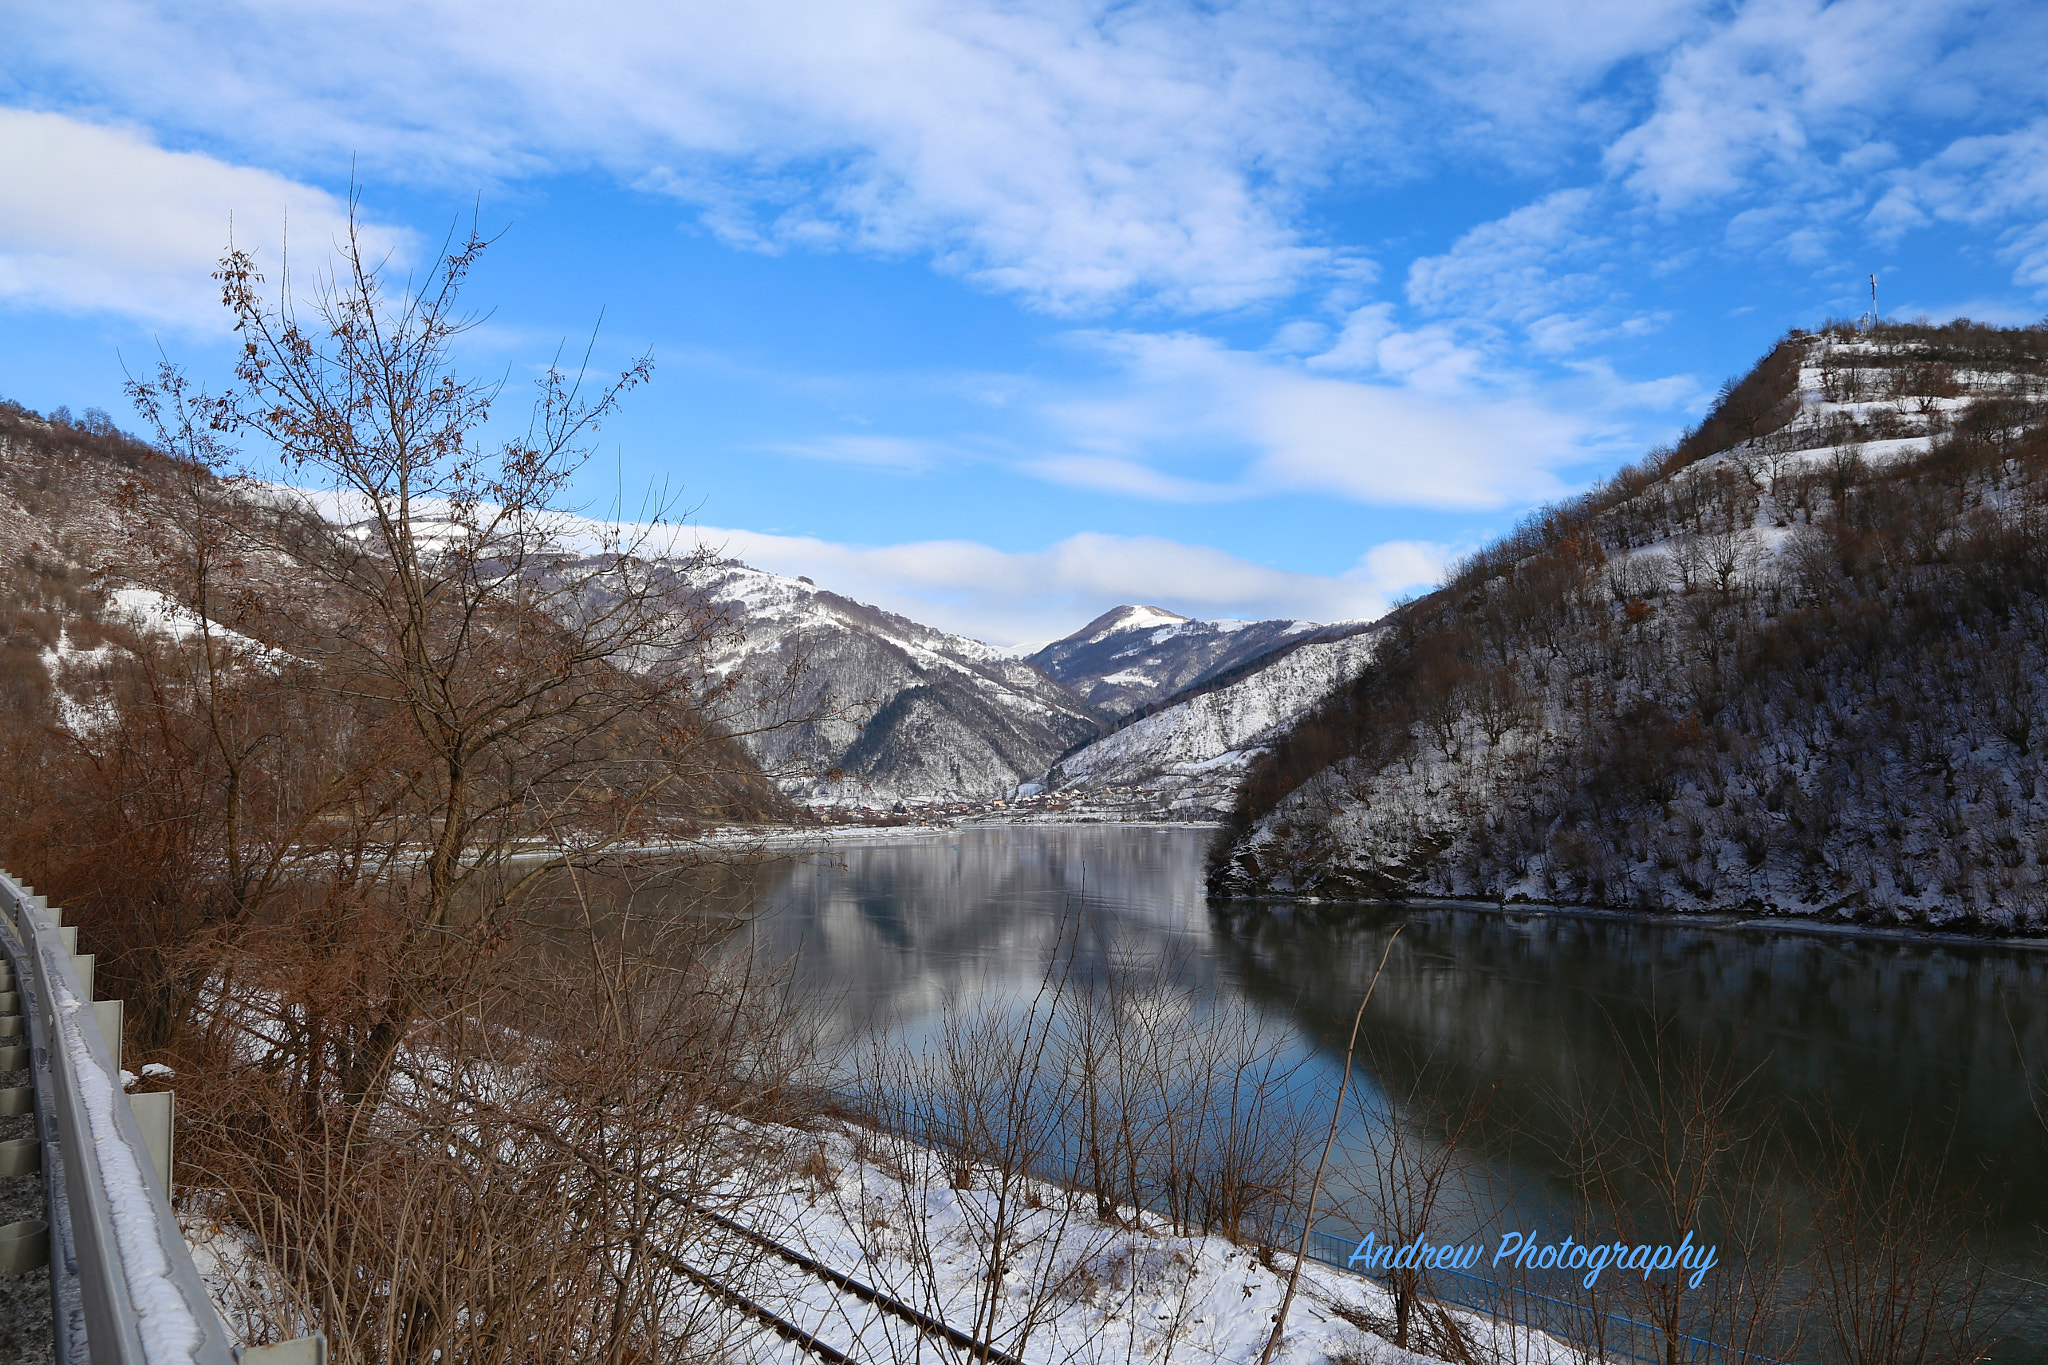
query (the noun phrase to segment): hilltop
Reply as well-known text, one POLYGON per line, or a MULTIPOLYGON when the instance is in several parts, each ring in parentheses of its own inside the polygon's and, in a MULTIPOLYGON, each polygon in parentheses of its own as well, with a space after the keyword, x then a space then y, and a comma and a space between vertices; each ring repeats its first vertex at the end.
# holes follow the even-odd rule
POLYGON ((1793 332, 1725 391, 1702 425, 1580 498, 1541 511, 1386 622, 1374 659, 1253 764, 1211 855, 1210 886, 1222 894, 1393 897, 1424 894, 1678 911, 1724 909, 1997 933, 2033 929, 2048 915, 2048 796, 2042 774, 2048 676, 2048 331, 1962 323, 1793 332))

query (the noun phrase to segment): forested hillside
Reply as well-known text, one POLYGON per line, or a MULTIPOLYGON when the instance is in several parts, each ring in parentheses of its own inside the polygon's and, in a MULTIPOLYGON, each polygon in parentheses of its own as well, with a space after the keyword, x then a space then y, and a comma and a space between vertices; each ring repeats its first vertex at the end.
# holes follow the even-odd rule
POLYGON ((1724 394, 1702 425, 1584 496, 1541 512, 1390 619, 1372 664, 1255 764, 1211 856, 1211 888, 1223 893, 1368 897, 1432 894, 1669 910, 1736 909, 2001 933, 2038 925, 2048 911, 2048 802, 2041 747, 2048 742, 2048 329, 2000 329, 1966 322, 1792 333, 1724 394))
MULTIPOLYGON (((103 413, 76 422, 0 402, 0 531, 7 613, 0 623, 0 862, 56 895, 99 936, 103 973, 135 1003, 130 1018, 154 1038, 178 1008, 170 998, 189 988, 164 943, 181 935, 240 935, 284 901, 301 859, 333 857, 365 879, 429 837, 434 824, 412 806, 437 769, 411 694, 384 670, 375 606, 391 604, 380 558, 317 517, 120 432, 103 413)), ((643 603, 668 612, 594 648, 549 616, 544 593, 475 614, 471 647, 496 680, 531 679, 490 734, 521 767, 486 767, 465 777, 478 808, 465 837, 496 848, 549 840, 591 846, 690 835, 704 822, 789 816, 791 808, 726 730, 717 689, 641 674, 634 663, 676 668, 732 634, 713 608, 679 587, 643 603)), ((473 707, 474 686, 447 670, 450 696, 473 707)))

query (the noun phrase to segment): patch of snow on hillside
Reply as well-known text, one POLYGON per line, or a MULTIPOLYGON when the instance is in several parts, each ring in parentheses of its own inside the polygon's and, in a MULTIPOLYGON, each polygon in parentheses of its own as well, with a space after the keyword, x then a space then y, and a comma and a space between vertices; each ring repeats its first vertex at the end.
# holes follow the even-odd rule
POLYGON ((1249 761, 1331 691, 1356 676, 1373 654, 1378 635, 1370 632, 1337 640, 1306 644, 1229 686, 1198 694, 1122 728, 1063 760, 1047 777, 1055 790, 1124 802, 1154 815, 1158 806, 1187 818, 1213 818, 1228 808, 1239 776, 1249 761))

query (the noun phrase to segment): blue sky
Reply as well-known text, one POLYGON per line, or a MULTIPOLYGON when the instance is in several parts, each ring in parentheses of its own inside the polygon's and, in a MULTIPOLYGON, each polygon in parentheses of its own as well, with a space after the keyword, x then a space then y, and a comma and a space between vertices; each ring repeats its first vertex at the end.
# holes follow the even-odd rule
POLYGON ((710 540, 751 561, 1004 645, 1051 638, 1119 602, 1147 601, 1201 616, 1367 617, 1521 515, 1672 436, 1787 327, 1860 312, 1871 271, 1885 312, 2034 322, 2048 302, 2048 5, 1856 0, 1205 4, 759 0, 743 5, 355 0, 291 5, 17 0, 0 68, 0 394, 37 408, 102 406, 127 425, 119 381, 163 351, 216 375, 227 343, 206 273, 230 229, 272 260, 285 222, 300 260, 331 242, 352 173, 373 230, 401 262, 419 262, 472 207, 503 237, 478 273, 473 297, 496 310, 466 344, 471 365, 519 378, 598 322, 601 362, 653 351, 657 376, 609 426, 578 497, 595 513, 666 486, 710 540))

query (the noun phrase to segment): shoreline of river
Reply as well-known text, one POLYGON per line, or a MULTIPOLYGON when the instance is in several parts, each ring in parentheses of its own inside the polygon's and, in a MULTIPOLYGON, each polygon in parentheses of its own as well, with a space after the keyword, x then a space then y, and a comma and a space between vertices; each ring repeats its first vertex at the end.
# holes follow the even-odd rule
MULTIPOLYGON (((1210 903, 1230 905, 1423 907, 1485 911, 1491 913, 1799 934, 1870 941, 1992 946, 2048 950, 2048 935, 2006 934, 1835 922, 1774 910, 1748 911, 1741 908, 1701 911, 1643 910, 1519 900, 1420 896, 1399 899, 1267 894, 1258 896, 1209 896, 1210 903)), ((683 855, 713 851, 823 851, 833 847, 953 837, 972 829, 1128 829, 1207 830, 1220 827, 1213 822, 1157 820, 1122 821, 993 815, 936 824, 802 826, 798 825, 720 826, 693 840, 608 849, 610 855, 683 855)))
POLYGON ((1480 911, 1496 914, 1676 925, 1733 930, 1763 930, 1871 941, 1889 941, 1941 945, 2005 946, 2048 951, 2048 936, 1927 930, 1896 926, 1828 922, 1778 911, 1746 912, 1739 909, 1706 911, 1631 910, 1530 901, 1499 901, 1479 898, 1415 897, 1400 899, 1359 899, 1335 897, 1268 895, 1211 897, 1211 901, 1227 904, 1267 904, 1291 907, 1309 905, 1441 908, 1480 911))

